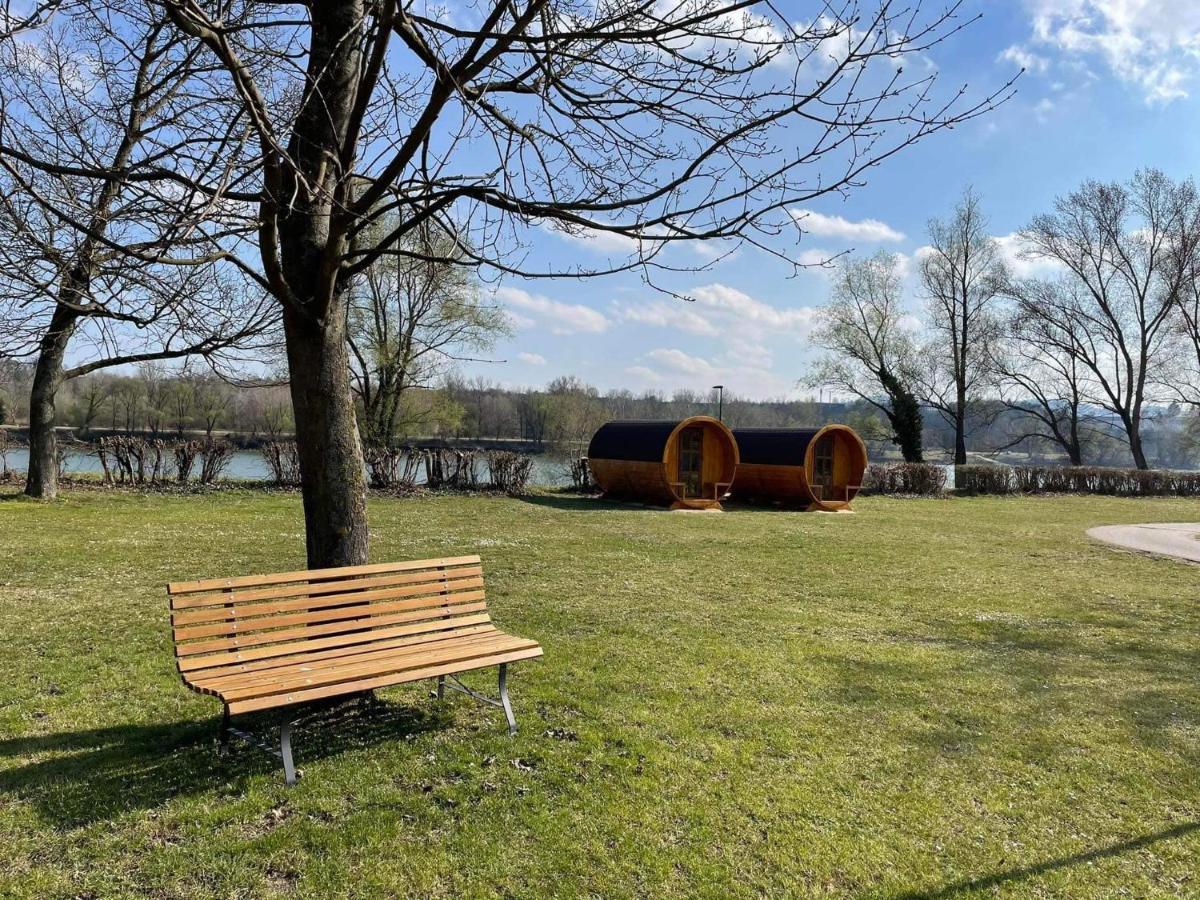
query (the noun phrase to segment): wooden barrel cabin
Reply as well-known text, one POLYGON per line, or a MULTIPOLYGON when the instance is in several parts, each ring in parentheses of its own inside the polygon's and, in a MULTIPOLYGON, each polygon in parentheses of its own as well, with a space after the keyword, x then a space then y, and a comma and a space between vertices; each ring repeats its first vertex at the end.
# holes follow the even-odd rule
POLYGON ((832 424, 819 428, 749 428, 734 430, 740 456, 733 488, 735 498, 829 511, 845 509, 860 489, 867 464, 867 448, 858 434, 849 426, 832 424))
POLYGON ((588 462, 594 480, 606 496, 681 509, 720 509, 720 501, 728 494, 739 460, 737 445, 731 430, 718 420, 704 415, 677 421, 613 421, 602 426, 594 435, 588 449, 588 462))

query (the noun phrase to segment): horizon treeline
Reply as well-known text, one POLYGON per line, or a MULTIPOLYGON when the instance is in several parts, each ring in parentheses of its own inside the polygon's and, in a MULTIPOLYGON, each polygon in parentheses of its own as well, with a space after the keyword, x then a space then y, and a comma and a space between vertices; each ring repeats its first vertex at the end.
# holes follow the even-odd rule
MULTIPOLYGON (((597 427, 612 419, 671 419, 719 413, 716 392, 678 388, 672 391, 602 391, 574 376, 559 376, 542 387, 508 388, 486 377, 464 378, 450 375, 438 387, 409 390, 394 440, 397 445, 433 439, 453 441, 518 441, 539 449, 551 447, 580 456, 597 427)), ((264 379, 231 381, 192 368, 169 369, 161 365, 143 365, 132 373, 100 372, 78 378, 65 387, 60 425, 71 430, 76 440, 89 441, 102 434, 142 434, 157 437, 196 435, 231 437, 240 444, 292 439, 294 432, 288 384, 264 379)), ((814 398, 754 400, 726 391, 720 414, 731 427, 814 427, 837 421, 857 429, 868 443, 873 460, 897 457, 888 421, 879 410, 863 400, 822 402, 814 398)), ((996 454, 1042 462, 1068 462, 1052 441, 1025 437, 1026 416, 999 400, 979 404, 972 423, 972 455, 978 458, 996 454)), ((1200 456, 1200 420, 1185 406, 1167 404, 1151 409, 1146 428, 1147 455, 1156 467, 1192 469, 1200 456)), ((27 425, 30 366, 17 360, 0 361, 0 424, 19 429, 27 425)), ((1098 465, 1127 466, 1131 461, 1118 421, 1105 421, 1099 409, 1088 437, 1088 458, 1098 465)), ((953 455, 955 429, 933 410, 926 410, 923 419, 924 443, 936 462, 953 455)))

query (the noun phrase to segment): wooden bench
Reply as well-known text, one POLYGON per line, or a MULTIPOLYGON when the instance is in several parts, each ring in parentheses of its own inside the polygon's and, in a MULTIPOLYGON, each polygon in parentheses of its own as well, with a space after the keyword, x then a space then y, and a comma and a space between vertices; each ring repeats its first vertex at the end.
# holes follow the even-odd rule
MULTIPOLYGON (((374 689, 426 679, 437 679, 437 696, 442 699, 446 685, 503 709, 512 735, 517 731, 507 691, 507 664, 543 655, 538 643, 498 631, 488 614, 481 561, 478 556, 457 557, 174 583, 168 585, 175 656, 184 683, 193 690, 219 698, 224 705, 219 744, 224 753, 231 733, 255 743, 255 739, 231 727, 230 716, 354 695, 370 696, 374 689), (455 675, 498 665, 499 700, 484 696, 462 685, 455 675)), ((281 724, 279 751, 288 785, 296 782, 289 735, 295 720, 281 724)))

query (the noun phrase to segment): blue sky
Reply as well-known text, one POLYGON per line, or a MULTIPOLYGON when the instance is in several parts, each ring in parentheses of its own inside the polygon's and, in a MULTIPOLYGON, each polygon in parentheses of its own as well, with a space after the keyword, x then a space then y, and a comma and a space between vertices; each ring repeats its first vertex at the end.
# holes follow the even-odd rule
MULTIPOLYGON (((869 182, 846 199, 812 204, 802 251, 816 258, 846 250, 868 253, 883 248, 910 259, 923 244, 928 217, 946 215, 968 183, 982 193, 994 234, 1015 254, 1014 232, 1086 178, 1125 179, 1141 166, 1155 166, 1178 178, 1194 175, 1200 155, 1200 0, 967 0, 966 9, 983 13, 984 19, 930 53, 945 91, 965 82, 979 94, 996 88, 1023 66, 1016 97, 992 114, 912 148, 872 172, 869 182)), ((807 396, 796 384, 811 354, 807 341, 814 311, 828 296, 828 273, 813 269, 793 278, 787 265, 748 246, 706 271, 663 279, 697 299, 693 304, 671 299, 645 286, 634 273, 583 281, 503 281, 497 296, 514 319, 514 335, 496 348, 497 363, 472 365, 465 371, 511 385, 540 385, 557 375, 574 374, 603 389, 704 390, 718 381, 737 394, 756 398, 807 396)), ((533 252, 560 266, 576 258, 598 264, 621 249, 610 240, 585 240, 547 232, 534 237, 533 252)), ((700 261, 706 248, 671 248, 680 262, 700 261)), ((914 309, 922 303, 915 284, 910 285, 914 309)))

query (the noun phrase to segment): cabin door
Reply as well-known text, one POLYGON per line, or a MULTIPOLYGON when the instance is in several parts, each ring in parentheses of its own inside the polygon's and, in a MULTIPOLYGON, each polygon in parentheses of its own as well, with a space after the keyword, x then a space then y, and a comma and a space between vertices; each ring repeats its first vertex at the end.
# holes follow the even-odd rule
POLYGON ((818 499, 827 500, 832 499, 834 476, 834 454, 835 436, 831 434, 826 434, 819 439, 814 450, 813 475, 812 480, 813 486, 820 488, 816 492, 818 499))
POLYGON ((702 462, 703 428, 699 426, 691 426, 682 431, 679 438, 678 475, 677 481, 683 484, 683 497, 692 498, 700 497, 702 489, 702 462))

